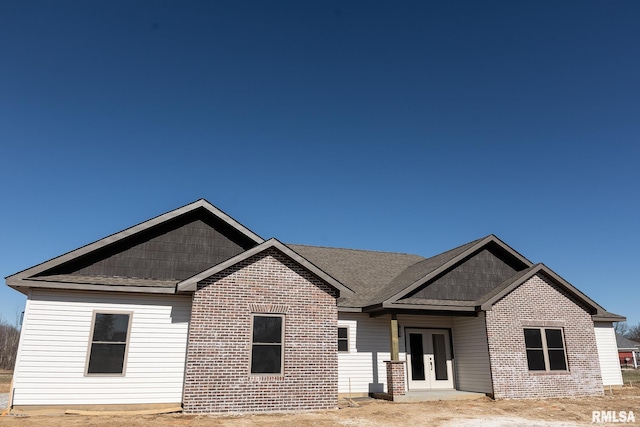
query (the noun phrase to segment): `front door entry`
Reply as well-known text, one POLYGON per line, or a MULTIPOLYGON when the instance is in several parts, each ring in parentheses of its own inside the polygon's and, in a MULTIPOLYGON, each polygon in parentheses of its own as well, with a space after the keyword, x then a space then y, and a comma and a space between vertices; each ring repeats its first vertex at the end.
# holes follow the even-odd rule
POLYGON ((406 329, 405 334, 407 354, 407 364, 408 390, 433 389, 453 389, 452 361, 448 330, 428 329, 406 329))

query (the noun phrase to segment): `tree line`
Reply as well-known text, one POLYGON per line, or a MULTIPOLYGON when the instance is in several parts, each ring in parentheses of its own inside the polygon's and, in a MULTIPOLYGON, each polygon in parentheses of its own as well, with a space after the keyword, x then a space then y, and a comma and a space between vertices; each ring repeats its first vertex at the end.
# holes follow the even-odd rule
POLYGON ((640 322, 634 326, 630 326, 625 322, 619 322, 614 324, 615 332, 620 335, 624 336, 624 337, 636 342, 640 342, 640 322))
POLYGON ((13 370, 15 364, 19 340, 20 334, 20 330, 18 326, 19 322, 17 321, 13 325, 11 324, 0 316, 0 369, 5 370, 13 370))

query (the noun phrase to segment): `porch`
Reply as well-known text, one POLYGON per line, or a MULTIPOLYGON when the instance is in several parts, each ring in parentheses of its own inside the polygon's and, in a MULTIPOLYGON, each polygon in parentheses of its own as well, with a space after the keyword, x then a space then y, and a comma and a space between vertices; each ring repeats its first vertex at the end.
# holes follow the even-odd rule
POLYGON ((456 313, 418 314, 412 313, 381 313, 375 317, 365 313, 340 313, 339 327, 346 329, 344 335, 349 344, 339 355, 339 394, 345 397, 370 397, 399 401, 420 401, 477 398, 492 394, 492 388, 486 332, 483 314, 475 315, 456 313))
POLYGON ((488 350, 484 333, 484 316, 447 316, 443 317, 402 315, 391 312, 389 318, 390 360, 385 361, 387 376, 386 393, 380 393, 376 397, 401 402, 478 399, 492 394, 489 375, 488 350), (484 387, 472 382, 480 373, 485 378, 484 387))
POLYGON ((486 393, 471 392, 449 389, 443 390, 430 390, 408 391, 401 395, 397 395, 393 396, 388 393, 372 393, 371 397, 378 399, 400 402, 417 402, 434 401, 457 400, 476 400, 486 397, 486 393))

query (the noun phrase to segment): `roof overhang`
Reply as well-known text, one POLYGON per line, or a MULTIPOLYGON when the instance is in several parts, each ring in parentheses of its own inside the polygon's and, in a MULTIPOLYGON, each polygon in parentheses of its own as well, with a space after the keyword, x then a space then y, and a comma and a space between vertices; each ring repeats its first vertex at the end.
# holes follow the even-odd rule
POLYGON ((105 284, 83 283, 60 282, 36 280, 24 280, 17 286, 11 286, 16 290, 26 295, 30 288, 51 289, 58 289, 84 291, 100 291, 123 292, 139 293, 166 294, 175 294, 175 286, 168 287, 166 286, 147 286, 125 285, 111 285, 105 284))
POLYGON ((356 313, 360 313, 364 310, 360 307, 348 307, 340 306, 339 302, 338 304, 338 312, 345 312, 356 313))
POLYGON ((272 248, 276 249, 325 282, 334 288, 339 291, 341 297, 345 297, 354 296, 355 294, 352 290, 322 270, 290 248, 274 238, 272 238, 240 254, 206 270, 180 282, 176 286, 176 292, 193 292, 197 290, 197 283, 234 265, 266 250, 272 248))
POLYGON ((593 315, 592 318, 594 322, 624 322, 628 319, 624 316, 618 315, 614 313, 606 312, 602 313, 601 313, 593 315))
POLYGON ((446 305, 410 305, 406 304, 389 306, 383 306, 381 303, 380 305, 365 307, 362 311, 369 314, 370 317, 378 317, 389 314, 421 315, 422 316, 477 316, 479 311, 472 307, 466 307, 446 305))

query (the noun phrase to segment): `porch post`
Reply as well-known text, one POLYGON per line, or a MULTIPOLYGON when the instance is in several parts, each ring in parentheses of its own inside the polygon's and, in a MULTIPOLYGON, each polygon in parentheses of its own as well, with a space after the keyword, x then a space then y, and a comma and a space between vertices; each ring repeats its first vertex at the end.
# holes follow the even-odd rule
POLYGON ((390 361, 385 361, 387 370, 387 391, 392 401, 395 400, 406 393, 405 384, 405 362, 399 360, 399 344, 397 313, 391 313, 390 324, 390 361))
POLYGON ((399 347, 398 328, 397 315, 394 313, 392 313, 390 323, 390 359, 393 363, 399 361, 399 347))

